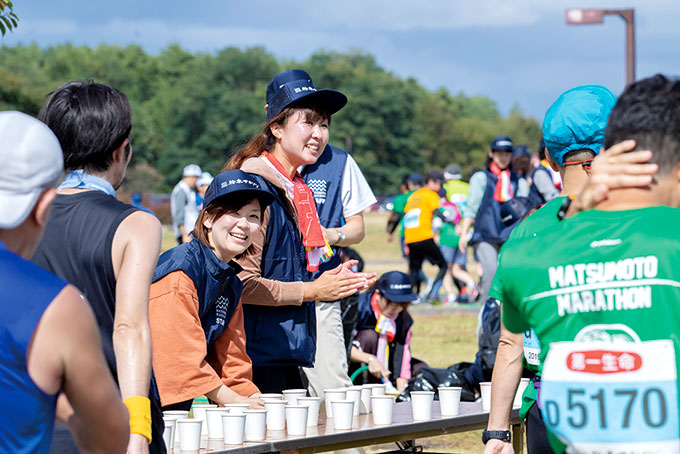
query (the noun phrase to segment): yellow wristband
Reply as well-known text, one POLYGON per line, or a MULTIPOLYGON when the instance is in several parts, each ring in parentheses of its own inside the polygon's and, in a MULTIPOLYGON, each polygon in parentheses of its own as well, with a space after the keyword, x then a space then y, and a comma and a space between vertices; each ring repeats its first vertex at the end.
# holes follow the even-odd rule
POLYGON ((123 400, 124 404, 128 407, 130 417, 129 424, 131 433, 139 434, 147 438, 150 444, 152 439, 151 418, 150 401, 147 397, 139 396, 132 396, 123 400))

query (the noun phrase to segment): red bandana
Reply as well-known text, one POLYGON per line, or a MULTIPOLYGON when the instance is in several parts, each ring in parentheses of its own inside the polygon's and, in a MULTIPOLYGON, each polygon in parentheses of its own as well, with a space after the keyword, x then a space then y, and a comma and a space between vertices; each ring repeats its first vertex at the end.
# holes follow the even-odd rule
POLYGON ((513 198, 513 193, 511 181, 511 173, 509 169, 502 170, 492 161, 490 165, 490 170, 497 178, 494 194, 494 200, 501 202, 505 202, 513 198))

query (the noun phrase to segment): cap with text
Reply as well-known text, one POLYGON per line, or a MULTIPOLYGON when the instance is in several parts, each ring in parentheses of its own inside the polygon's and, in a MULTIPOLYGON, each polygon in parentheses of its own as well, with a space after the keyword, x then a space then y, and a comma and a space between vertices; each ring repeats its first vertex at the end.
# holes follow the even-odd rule
POLYGON ((409 303, 417 300, 418 296, 413 291, 410 277, 404 273, 397 271, 392 271, 384 274, 380 277, 376 284, 376 289, 390 301, 398 303, 409 303))
POLYGON ((210 184, 207 189, 204 198, 204 208, 221 198, 238 193, 251 193, 253 198, 257 198, 262 206, 267 206, 272 203, 274 199, 274 195, 265 187, 261 177, 239 170, 231 170, 217 175, 210 184))

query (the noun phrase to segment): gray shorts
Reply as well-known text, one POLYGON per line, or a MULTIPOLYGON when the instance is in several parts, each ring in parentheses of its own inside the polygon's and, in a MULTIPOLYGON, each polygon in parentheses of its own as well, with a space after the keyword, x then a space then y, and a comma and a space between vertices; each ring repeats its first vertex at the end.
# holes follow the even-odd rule
POLYGON ((459 247, 453 247, 440 245, 440 249, 442 254, 444 258, 449 265, 453 264, 457 264, 463 266, 467 264, 467 254, 460 251, 459 247))

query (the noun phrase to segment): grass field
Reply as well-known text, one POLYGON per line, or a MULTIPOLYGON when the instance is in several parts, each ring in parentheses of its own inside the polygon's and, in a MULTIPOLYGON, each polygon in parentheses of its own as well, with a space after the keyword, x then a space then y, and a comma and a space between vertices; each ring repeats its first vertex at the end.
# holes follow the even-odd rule
MULTIPOLYGON (((414 319, 412 346, 412 355, 424 361, 432 367, 444 367, 463 361, 472 361, 477 350, 476 337, 477 314, 473 311, 464 311, 449 307, 423 307, 415 306, 410 311, 414 319)), ((365 272, 375 272, 379 275, 387 271, 396 270, 407 272, 407 263, 401 256, 398 239, 388 242, 384 230, 388 214, 373 212, 365 215, 366 234, 365 239, 355 248, 365 260, 365 272)), ((449 435, 427 439, 419 440, 426 450, 451 453, 482 453, 481 430, 468 433, 449 435)), ((163 237, 163 251, 174 246, 175 240, 172 231, 166 225, 163 237)), ((377 452, 396 449, 394 444, 373 447, 369 452, 377 452)), ((435 276, 435 268, 428 264, 424 268, 427 276, 435 276)))

